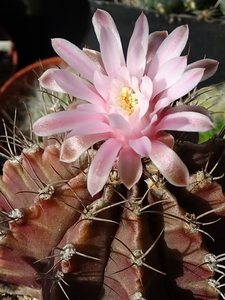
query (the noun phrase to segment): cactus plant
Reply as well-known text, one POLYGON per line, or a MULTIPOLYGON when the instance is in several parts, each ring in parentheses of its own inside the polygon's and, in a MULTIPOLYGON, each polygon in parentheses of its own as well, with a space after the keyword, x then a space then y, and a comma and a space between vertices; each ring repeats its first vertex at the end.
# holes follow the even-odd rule
POLYGON ((138 6, 144 9, 150 10, 153 9, 158 12, 162 14, 176 14, 180 17, 184 17, 188 14, 195 16, 197 15, 197 19, 203 19, 208 22, 220 21, 222 24, 224 20, 224 14, 225 0, 166 0, 113 0, 116 2, 121 2, 127 5, 134 6, 138 6))
POLYGON ((51 95, 49 89, 66 95, 59 104, 56 94, 57 112, 50 112, 34 123, 33 130, 36 135, 43 136, 43 140, 35 138, 33 133, 28 140, 14 125, 12 130, 5 129, 7 149, 2 153, 6 158, 0 183, 1 226, 0 237, 0 281, 24 286, 27 294, 40 299, 49 300, 70 299, 145 300, 200 299, 204 300, 225 298, 223 288, 225 280, 224 262, 223 227, 225 222, 223 165, 224 142, 222 133, 199 145, 185 140, 185 134, 176 139, 169 131, 205 131, 213 128, 212 119, 205 108, 176 101, 190 92, 200 81, 212 76, 219 63, 210 59, 201 60, 188 65, 186 56, 180 56, 188 37, 188 26, 180 26, 168 35, 164 32, 148 33, 148 22, 143 14, 137 19, 125 60, 116 26, 108 13, 99 10, 94 14, 93 22, 100 45, 101 53, 88 49, 81 50, 67 41, 60 39, 53 40, 54 50, 72 67, 64 69, 53 68, 46 71, 39 80, 45 94, 51 95))

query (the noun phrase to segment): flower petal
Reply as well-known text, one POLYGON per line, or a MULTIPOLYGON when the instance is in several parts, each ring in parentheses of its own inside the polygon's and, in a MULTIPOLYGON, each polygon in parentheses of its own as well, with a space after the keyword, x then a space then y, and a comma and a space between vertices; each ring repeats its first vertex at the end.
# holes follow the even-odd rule
POLYGON ((129 140, 129 143, 133 150, 142 157, 148 157, 151 150, 151 142, 147 136, 142 136, 142 137, 135 139, 129 140))
POLYGON ((54 76, 54 72, 58 70, 59 69, 48 69, 40 76, 38 80, 39 80, 40 84, 43 88, 58 92, 66 93, 56 82, 54 76))
POLYGON ((102 46, 101 43, 102 38, 101 37, 102 28, 105 27, 105 28, 108 27, 113 35, 114 45, 117 43, 117 47, 116 45, 115 47, 118 51, 116 55, 116 58, 120 59, 121 65, 125 65, 125 61, 124 57, 123 50, 119 34, 116 26, 114 21, 109 13, 105 11, 98 9, 96 9, 98 10, 94 13, 92 21, 94 26, 94 29, 100 45, 100 47, 102 46))
POLYGON ((54 72, 54 77, 57 84, 62 87, 62 89, 66 91, 67 93, 72 95, 78 98, 89 101, 91 103, 101 105, 105 102, 97 92, 94 86, 90 83, 72 73, 65 70, 58 70, 54 72))
POLYGON ((162 110, 166 107, 170 105, 174 100, 172 98, 172 100, 169 98, 161 98, 157 101, 156 102, 156 103, 152 112, 155 114, 156 113, 161 109, 162 110))
POLYGON ((125 146, 120 150, 119 157, 118 168, 119 176, 124 185, 129 189, 139 180, 142 174, 142 170, 141 157, 130 148, 131 147, 125 146))
POLYGON ((114 78, 115 78, 117 73, 121 66, 125 65, 125 63, 121 58, 119 54, 119 46, 115 37, 112 31, 109 27, 103 27, 101 28, 100 37, 100 45, 101 55, 104 65, 106 71, 109 77, 114 78))
POLYGON ((185 70, 185 69, 187 65, 187 60, 186 56, 182 56, 184 57, 179 57, 173 58, 162 65, 160 69, 156 75, 153 81, 154 92, 153 93, 152 97, 154 97, 159 93, 173 85, 181 76, 185 70))
POLYGON ((68 137, 75 135, 80 135, 95 134, 109 132, 113 132, 113 129, 107 124, 103 122, 96 120, 94 120, 91 115, 91 119, 90 120, 90 115, 86 116, 84 116, 83 121, 77 122, 76 126, 70 129, 72 130, 68 135, 68 137))
POLYGON ((111 138, 110 138, 103 144, 97 152, 92 162, 88 173, 87 186, 90 193, 93 196, 102 190, 107 181, 108 177, 119 151, 123 144, 123 142, 117 139, 111 138))
POLYGON ((202 59, 188 65, 186 69, 186 71, 194 68, 204 68, 204 73, 202 78, 201 81, 203 81, 207 79, 213 75, 216 71, 219 63, 217 61, 210 59, 202 59))
POLYGON ((120 44, 122 53, 123 53, 120 37, 120 36, 114 21, 110 14, 107 12, 103 10, 99 9, 97 9, 93 16, 92 20, 95 32, 99 42, 100 40, 100 34, 102 26, 106 26, 110 28, 111 28, 112 31, 117 40, 118 44, 120 44))
POLYGON ((89 147, 98 142, 106 139, 109 138, 109 134, 104 133, 102 134, 84 135, 80 135, 72 136, 66 139, 63 143, 60 150, 60 160, 64 162, 70 163, 76 161, 84 151, 86 151, 89 147))
POLYGON ((148 22, 146 17, 142 12, 135 24, 134 30, 129 43, 127 53, 127 65, 131 75, 136 77, 140 80, 144 72, 146 64, 146 57, 148 46, 148 37, 149 29, 148 22))
POLYGON ((102 59, 101 54, 99 51, 91 50, 93 49, 83 48, 83 52, 94 62, 97 68, 102 74, 107 75, 105 69, 102 59))
POLYGON ((167 61, 175 57, 180 56, 180 55, 184 48, 186 44, 188 37, 189 30, 187 25, 183 25, 178 27, 170 33, 166 39, 162 42, 155 54, 151 62, 147 75, 152 79, 153 79, 161 66, 167 61))
POLYGON ((127 56, 129 56, 129 53, 132 48, 138 43, 143 47, 144 51, 144 52, 145 57, 147 52, 148 46, 148 41, 149 27, 148 23, 147 18, 143 12, 142 12, 138 18, 135 24, 135 26, 131 37, 129 43, 127 53, 128 53, 127 56))
POLYGON ((213 124, 208 116, 204 115, 204 114, 192 111, 179 111, 177 112, 168 114, 160 120, 160 123, 155 127, 156 131, 167 130, 174 130, 195 132, 200 131, 206 131, 214 128, 213 124))
POLYGON ((166 38, 168 35, 167 31, 158 31, 151 33, 149 36, 148 45, 148 49, 146 57, 146 62, 148 65, 150 61, 151 61, 155 54, 161 44, 166 38))
POLYGON ((173 99, 174 101, 185 95, 193 89, 201 81, 204 71, 204 69, 200 68, 196 68, 187 71, 183 73, 183 74, 177 82, 166 90, 160 95, 160 98, 165 98, 167 97, 173 99))
POLYGON ((129 135, 130 133, 130 126, 128 122, 119 114, 110 114, 108 117, 109 123, 111 128, 115 128, 120 130, 121 131, 126 135, 129 135))
POLYGON ((133 76, 134 76, 140 81, 145 69, 146 64, 146 60, 144 48, 137 42, 132 48, 131 50, 130 48, 129 54, 127 57, 127 66, 132 77, 133 76))
POLYGON ((76 46, 68 41, 64 39, 58 38, 54 39, 52 39, 52 45, 56 53, 63 58, 63 60, 75 70, 88 80, 92 82, 93 78, 94 71, 96 70, 96 66, 92 60, 80 49, 76 46))
MULTIPOLYGON (((101 132, 110 130, 109 126, 105 122, 107 121, 106 117, 100 114, 92 114, 90 119, 90 114, 82 114, 78 108, 73 110, 68 110, 52 113, 45 116, 37 120, 33 125, 33 131, 36 135, 45 136, 52 135, 73 130, 77 132, 79 129, 81 133, 82 131, 88 131, 88 124, 91 126, 89 129, 91 131, 97 130, 101 132), (86 123, 86 129, 84 128, 86 123)), ((75 135, 80 134, 79 133, 73 134, 75 135)), ((96 131, 91 133, 97 133, 96 131)))
POLYGON ((95 87, 98 92, 103 98, 107 103, 109 96, 110 88, 110 84, 111 82, 109 77, 97 71, 95 71, 94 78, 93 82, 95 87))
POLYGON ((77 115, 76 110, 65 110, 67 111, 62 111, 49 114, 37 120, 33 125, 33 132, 37 135, 42 136, 46 136, 60 133, 70 131, 77 123, 78 122, 83 120, 83 116, 82 114, 78 114, 77 115))
POLYGON ((168 146, 168 147, 172 149, 174 146, 175 141, 173 136, 172 135, 168 133, 161 132, 157 134, 157 141, 159 141, 163 143, 168 146))
MULTIPOLYGON (((99 114, 106 115, 106 113, 105 109, 101 106, 86 102, 85 100, 84 102, 79 104, 79 106, 77 106, 77 108, 79 111, 79 113, 89 114, 90 115, 95 114, 99 114)), ((73 107, 76 108, 76 103, 78 102, 77 99, 74 103, 74 106, 72 103, 69 105, 68 105, 67 109, 70 109, 70 106, 73 110, 73 107)), ((79 102, 81 102, 80 100, 79 102)))
POLYGON ((189 177, 189 173, 187 168, 185 165, 176 153, 171 149, 163 143, 156 140, 152 141, 152 149, 150 155, 150 157, 152 161, 156 166, 165 178, 172 184, 176 186, 184 186, 188 185, 189 177))
POLYGON ((140 92, 138 89, 136 93, 140 110, 139 118, 142 118, 147 111, 149 107, 150 101, 152 94, 153 88, 153 84, 150 78, 146 76, 145 75, 142 79, 140 86, 140 92))
POLYGON ((186 111, 195 112, 202 114, 206 116, 213 122, 213 119, 209 112, 205 107, 199 105, 195 106, 197 105, 178 105, 180 106, 176 106, 169 108, 171 109, 165 110, 161 116, 166 116, 168 114, 180 112, 186 111))

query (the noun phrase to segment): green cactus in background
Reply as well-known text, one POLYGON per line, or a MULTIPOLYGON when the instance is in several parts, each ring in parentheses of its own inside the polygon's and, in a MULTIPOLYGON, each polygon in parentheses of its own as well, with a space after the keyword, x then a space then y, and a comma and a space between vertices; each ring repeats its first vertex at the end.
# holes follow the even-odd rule
POLYGON ((206 1, 204 0, 182 0, 182 2, 185 8, 187 8, 189 10, 198 10, 203 8, 203 7, 206 3, 206 1))
MULTIPOLYGON (((174 14, 190 13, 197 16, 201 15, 201 19, 205 19, 206 21, 219 20, 219 18, 225 14, 225 0, 217 0, 219 1, 213 0, 138 0, 134 2, 130 2, 126 0, 121 0, 124 4, 139 6, 145 9, 154 9, 158 12, 163 14, 167 14, 176 13, 174 14)), ((222 17, 220 21, 223 21, 222 17)))
POLYGON ((153 8, 159 12, 162 13, 170 14, 168 13, 176 12, 178 8, 179 9, 181 5, 181 1, 179 0, 167 0, 169 1, 163 0, 159 0, 161 1, 154 1, 154 5, 153 8))
POLYGON ((225 15, 225 1, 223 0, 221 0, 219 3, 219 7, 223 15, 225 15))

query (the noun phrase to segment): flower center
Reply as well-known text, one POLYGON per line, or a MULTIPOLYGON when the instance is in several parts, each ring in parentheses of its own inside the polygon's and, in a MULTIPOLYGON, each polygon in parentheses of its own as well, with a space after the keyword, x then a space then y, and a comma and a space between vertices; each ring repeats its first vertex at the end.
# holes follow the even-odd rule
POLYGON ((130 116, 134 111, 136 106, 138 103, 137 97, 135 93, 130 89, 126 87, 123 87, 121 92, 118 98, 117 104, 126 112, 126 114, 130 116))

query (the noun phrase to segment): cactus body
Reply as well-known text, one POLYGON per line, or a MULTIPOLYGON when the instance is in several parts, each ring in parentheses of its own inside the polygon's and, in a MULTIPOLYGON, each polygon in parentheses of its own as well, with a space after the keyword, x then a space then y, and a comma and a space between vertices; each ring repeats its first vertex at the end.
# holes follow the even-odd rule
POLYGON ((155 1, 154 4, 154 9, 161 13, 163 13, 168 14, 176 11, 181 5, 182 4, 180 0, 171 0, 167 1, 165 0, 161 0, 159 1, 155 1))
MULTIPOLYGON (((5 227, 1 232, 0 251, 1 281, 24 285, 30 288, 28 293, 40 299, 179 299, 219 299, 219 294, 215 287, 208 283, 217 273, 205 260, 208 254, 217 255, 223 253, 224 249, 220 242, 224 234, 220 231, 215 234, 213 229, 224 223, 225 203, 222 188, 213 177, 200 172, 191 176, 189 186, 185 188, 167 187, 158 176, 149 174, 129 192, 119 185, 114 186, 110 185, 106 186, 103 193, 93 198, 87 193, 85 169, 91 156, 91 151, 86 152, 78 162, 71 164, 63 164, 58 160, 59 148, 57 143, 42 149, 36 146, 21 152, 21 160, 10 159, 5 163, 1 183, 1 205, 6 215, 1 214, 1 221, 5 227), (11 207, 22 210, 23 215, 12 218, 11 207), (205 213, 201 220, 197 217, 205 213), (208 222, 213 222, 208 226, 203 225, 208 222)), ((196 145, 193 156, 196 158, 201 151, 201 146, 196 145)), ((209 149, 212 144, 211 140, 205 147, 209 149)), ((196 161, 191 159, 190 166, 196 161)), ((193 144, 189 143, 187 149, 193 144)))
POLYGON ((206 5, 206 1, 204 0, 182 0, 184 7, 185 7, 190 10, 198 10, 202 8, 205 3, 206 5))
POLYGON ((221 0, 219 4, 219 7, 223 15, 225 14, 225 1, 223 0, 221 0))

